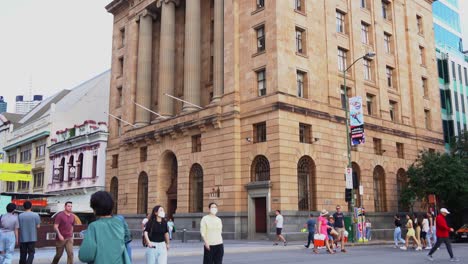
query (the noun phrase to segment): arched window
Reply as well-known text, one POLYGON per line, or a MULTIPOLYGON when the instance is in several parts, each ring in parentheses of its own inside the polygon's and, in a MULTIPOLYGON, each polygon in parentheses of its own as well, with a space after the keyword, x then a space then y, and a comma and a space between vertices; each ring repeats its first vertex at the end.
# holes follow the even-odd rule
POLYGON ((403 191, 407 188, 408 184, 408 180, 407 175, 405 170, 401 168, 397 172, 397 188, 398 206, 398 210, 399 212, 406 211, 406 212, 410 210, 409 209, 408 206, 403 204, 401 200, 401 196, 403 191))
POLYGON ((308 156, 303 156, 298 162, 297 168, 298 186, 298 210, 303 211, 315 210, 315 185, 316 187, 315 180, 315 164, 312 159, 308 156))
POLYGON ((202 167, 198 164, 194 164, 191 169, 189 177, 190 183, 189 182, 190 188, 190 212, 203 212, 203 171, 202 167))
POLYGON ((59 166, 60 172, 60 174, 59 181, 62 182, 64 181, 65 163, 65 159, 64 156, 61 160, 60 167, 59 166))
POLYGON ((352 167, 353 185, 354 193, 356 194, 355 205, 357 207, 361 207, 361 195, 359 191, 359 187, 361 180, 360 166, 357 163, 353 162, 352 163, 352 167))
POLYGON ((253 182, 258 181, 269 181, 270 179, 270 168, 268 159, 264 156, 260 155, 256 157, 252 163, 251 168, 251 179, 253 182))
POLYGON ((374 200, 375 212, 385 212, 387 211, 386 207, 385 182, 385 174, 384 169, 380 166, 376 166, 374 169, 373 175, 374 187, 374 200))
POLYGON ((117 214, 118 210, 118 181, 117 177, 114 176, 111 181, 110 186, 110 193, 113 199, 114 203, 113 214, 117 214))
POLYGON ((140 214, 147 214, 148 202, 148 177, 146 173, 147 172, 141 172, 138 179, 138 187, 137 208, 137 213, 140 214))
POLYGON ((74 155, 71 155, 69 159, 68 166, 68 181, 74 180, 73 179, 76 175, 76 170, 72 171, 72 169, 74 166, 74 155))
POLYGON ((83 153, 80 153, 78 157, 78 160, 76 165, 77 167, 76 173, 77 177, 76 175, 77 180, 78 180, 82 179, 83 171, 83 153))

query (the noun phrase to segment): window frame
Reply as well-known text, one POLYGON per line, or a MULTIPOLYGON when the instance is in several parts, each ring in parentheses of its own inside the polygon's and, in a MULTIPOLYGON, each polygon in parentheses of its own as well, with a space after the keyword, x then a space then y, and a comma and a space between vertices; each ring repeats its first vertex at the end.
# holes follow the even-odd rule
POLYGON ((266 42, 265 25, 263 24, 256 27, 255 26, 256 38, 256 51, 257 53, 261 53, 266 51, 266 42))
POLYGON ((304 123, 299 123, 299 142, 302 143, 308 144, 312 144, 312 125, 304 123))
POLYGON ((346 34, 346 13, 338 9, 336 9, 336 17, 335 15, 336 22, 335 20, 336 26, 336 32, 339 33, 346 34))
POLYGON ((384 32, 384 47, 386 54, 392 54, 393 51, 392 46, 392 35, 386 32, 384 32))
POLYGON ((338 71, 342 73, 346 70, 347 66, 348 54, 348 50, 344 49, 346 48, 338 47, 338 71))
POLYGON ((259 97, 264 96, 267 94, 266 74, 266 70, 267 69, 263 68, 256 71, 257 81, 257 93, 259 97))
POLYGON ((266 142, 267 140, 267 132, 266 121, 262 122, 261 122, 253 124, 253 143, 259 143, 266 142))

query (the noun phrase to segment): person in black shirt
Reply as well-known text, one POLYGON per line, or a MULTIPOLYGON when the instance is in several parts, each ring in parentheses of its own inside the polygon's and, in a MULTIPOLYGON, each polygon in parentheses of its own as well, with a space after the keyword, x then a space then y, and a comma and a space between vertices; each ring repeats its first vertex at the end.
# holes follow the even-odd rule
POLYGON ((167 223, 164 218, 165 218, 165 212, 163 207, 157 204, 153 209, 149 220, 145 228, 144 235, 147 247, 146 252, 146 264, 167 264, 167 252, 169 249, 169 237, 167 223))
POLYGON ((341 210, 341 206, 339 205, 336 206, 336 211, 333 215, 334 221, 335 221, 334 225, 334 229, 337 231, 338 235, 338 240, 336 241, 340 241, 341 239, 341 251, 343 252, 347 252, 345 248, 345 243, 344 234, 346 230, 345 227, 344 219, 344 215, 341 210))
POLYGON ((404 244, 405 244, 405 240, 402 239, 401 234, 401 226, 402 226, 400 218, 398 214, 397 213, 394 217, 394 227, 395 225, 394 234, 394 238, 395 248, 397 248, 399 247, 398 244, 400 242, 404 244))

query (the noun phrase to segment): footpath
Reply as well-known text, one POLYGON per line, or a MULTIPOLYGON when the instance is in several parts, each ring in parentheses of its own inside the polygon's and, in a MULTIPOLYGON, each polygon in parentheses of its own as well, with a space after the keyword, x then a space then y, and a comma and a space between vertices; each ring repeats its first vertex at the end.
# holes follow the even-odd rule
MULTIPOLYGON (((230 240, 224 240, 225 250, 225 254, 253 253, 260 252, 269 252, 281 250, 283 251, 304 250, 304 242, 294 241, 290 242, 287 246, 279 245, 274 247, 272 241, 230 240)), ((186 244, 179 241, 172 241, 169 252, 169 256, 198 256, 203 254, 203 244, 199 241, 188 241, 186 244)), ((55 254, 55 248, 50 247, 36 249, 34 263, 41 264, 45 263, 50 264, 55 254)), ((135 261, 144 259, 145 255, 145 249, 141 244, 141 240, 132 241, 132 259, 135 261)), ((387 245, 392 245, 393 241, 372 240, 366 243, 348 243, 346 246, 350 248, 358 246, 387 245)), ((74 246, 74 255, 75 263, 81 263, 78 259, 78 254, 79 246, 74 246)), ((13 263, 18 262, 19 258, 19 251, 16 249, 13 259, 13 263)), ((66 252, 64 252, 60 262, 66 263, 66 252)))

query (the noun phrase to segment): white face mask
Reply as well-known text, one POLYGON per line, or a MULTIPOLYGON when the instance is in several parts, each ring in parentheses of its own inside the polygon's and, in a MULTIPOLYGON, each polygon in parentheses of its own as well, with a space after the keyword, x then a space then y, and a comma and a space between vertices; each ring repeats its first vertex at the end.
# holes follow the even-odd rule
POLYGON ((218 211, 218 209, 216 208, 210 208, 210 213, 214 215, 216 215, 218 211))
POLYGON ((164 218, 165 216, 165 212, 158 212, 158 216, 161 218, 164 218))

